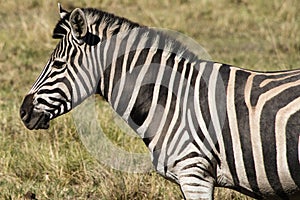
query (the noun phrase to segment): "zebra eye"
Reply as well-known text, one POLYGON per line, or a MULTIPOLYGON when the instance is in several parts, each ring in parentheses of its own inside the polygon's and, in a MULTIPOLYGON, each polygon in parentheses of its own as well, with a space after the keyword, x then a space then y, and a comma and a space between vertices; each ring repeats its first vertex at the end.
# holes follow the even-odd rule
POLYGON ((58 60, 55 60, 52 65, 53 68, 59 69, 63 68, 66 63, 66 62, 58 60))

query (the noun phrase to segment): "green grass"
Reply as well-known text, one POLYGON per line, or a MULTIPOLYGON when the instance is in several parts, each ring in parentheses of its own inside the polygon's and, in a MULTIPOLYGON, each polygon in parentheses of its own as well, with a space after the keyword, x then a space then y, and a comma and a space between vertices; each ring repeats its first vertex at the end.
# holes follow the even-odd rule
MULTIPOLYGON (((49 130, 35 131, 27 131, 19 119, 19 107, 22 100, 46 62, 57 41, 51 39, 52 30, 59 17, 56 2, 52 1, 9 0, 0 0, 1 7, 0 14, 0 199, 22 199, 28 191, 34 193, 38 199, 180 199, 181 195, 178 187, 174 184, 167 181, 155 173, 133 174, 114 170, 98 162, 85 148, 81 141, 74 125, 72 115, 68 114, 53 121, 49 130)), ((198 0, 169 0, 155 1, 137 0, 99 1, 95 0, 87 1, 83 0, 75 1, 66 0, 61 3, 68 9, 76 7, 96 7, 130 19, 145 25, 170 29, 179 31, 193 38, 206 49, 214 60, 256 70, 264 71, 300 68, 300 3, 296 0, 276 0, 272 1, 254 0, 224 0, 218 1, 198 0)), ((112 124, 107 116, 100 114, 99 119, 103 125, 108 138, 121 147, 127 150, 144 152, 145 148, 140 140, 129 138, 112 124)), ((248 199, 244 196, 225 189, 218 189, 215 193, 216 199, 248 199)), ((100 109, 107 109, 104 104, 100 109)))

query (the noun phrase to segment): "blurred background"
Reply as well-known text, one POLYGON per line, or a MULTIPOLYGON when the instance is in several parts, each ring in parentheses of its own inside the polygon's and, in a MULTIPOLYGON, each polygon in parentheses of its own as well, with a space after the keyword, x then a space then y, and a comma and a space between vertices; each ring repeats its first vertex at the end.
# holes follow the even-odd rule
MULTIPOLYGON (((56 1, 37 0, 0 0, 1 7, 0 12, 0 199, 148 199, 182 199, 179 189, 176 185, 165 180, 154 172, 139 174, 134 174, 117 171, 103 165, 93 158, 82 144, 77 133, 70 113, 58 118, 52 122, 49 130, 29 131, 23 126, 19 117, 19 107, 23 98, 46 63, 49 56, 58 41, 52 39, 52 31, 59 18, 58 10, 56 1)), ((300 68, 300 2, 296 0, 274 0, 270 1, 256 0, 163 0, 156 1, 136 0, 81 0, 75 1, 63 0, 59 1, 65 9, 70 10, 76 7, 95 7, 130 19, 143 25, 171 29, 182 33, 196 40, 210 55, 214 61, 230 64, 249 69, 264 71, 274 71, 300 68)), ((128 146, 145 151, 143 143, 136 138, 130 139, 126 138, 126 134, 122 133, 104 116, 100 116, 101 121, 104 125, 109 138, 124 149, 128 149, 128 146)), ((226 189, 218 189, 215 193, 215 199, 251 199, 226 189)), ((106 105, 99 103, 100 109, 106 109, 106 105)))

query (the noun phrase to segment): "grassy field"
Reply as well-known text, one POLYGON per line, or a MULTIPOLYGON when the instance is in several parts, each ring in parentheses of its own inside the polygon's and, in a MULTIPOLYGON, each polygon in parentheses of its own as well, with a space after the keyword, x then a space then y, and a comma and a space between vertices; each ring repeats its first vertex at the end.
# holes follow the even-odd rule
MULTIPOLYGON (((57 3, 53 1, 27 0, 0 0, 1 9, 0 14, 0 199, 22 199, 26 196, 34 196, 38 199, 180 199, 181 195, 178 187, 152 172, 141 174, 127 173, 112 169, 98 162, 84 147, 76 131, 71 113, 61 117, 53 121, 49 130, 37 131, 27 131, 19 119, 19 106, 24 96, 30 88, 37 76, 41 71, 57 41, 51 39, 52 30, 58 19, 57 3)), ((298 0, 275 0, 271 1, 255 0, 224 0, 216 1, 200 0, 165 0, 157 1, 135 0, 101 0, 79 1, 61 0, 62 5, 68 9, 76 7, 96 7, 125 17, 145 25, 166 28, 179 31, 193 38, 206 49, 214 60, 251 69, 264 71, 300 68, 300 4, 298 0)), ((105 131, 110 139, 125 149, 129 146, 136 146, 144 151, 142 142, 134 140, 130 145, 125 134, 120 133, 103 114, 100 119, 105 125, 105 131)), ((230 190, 218 189, 215 193, 215 199, 251 199, 230 190)))

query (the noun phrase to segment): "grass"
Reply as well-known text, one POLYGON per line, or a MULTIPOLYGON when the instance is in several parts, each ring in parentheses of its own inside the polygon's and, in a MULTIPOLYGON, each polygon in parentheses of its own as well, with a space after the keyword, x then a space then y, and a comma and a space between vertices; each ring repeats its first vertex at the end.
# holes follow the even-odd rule
MULTIPOLYGON (((68 114, 53 121, 49 130, 37 131, 27 131, 19 119, 19 106, 25 94, 30 88, 37 76, 41 71, 57 41, 51 39, 52 30, 58 18, 57 3, 53 1, 23 0, 0 0, 1 5, 0 16, 0 144, 0 199, 22 199, 29 192, 35 195, 37 199, 180 199, 181 195, 178 187, 153 172, 138 174, 127 173, 112 169, 98 162, 85 148, 80 139, 73 122, 72 114, 68 114)), ((222 0, 218 1, 176 0, 148 1, 144 0, 90 1, 81 0, 75 2, 67 0, 60 2, 68 9, 79 7, 96 7, 128 18, 145 25, 166 28, 179 31, 193 38, 206 49, 214 60, 260 71, 281 70, 299 68, 300 64, 300 16, 299 12, 300 4, 298 0, 276 0, 272 1, 252 0, 222 0)), ((145 148, 140 140, 130 138, 120 131, 106 116, 100 114, 99 119, 103 125, 108 138, 125 150, 145 152, 145 148)), ((251 199, 227 189, 218 189, 215 193, 215 199, 251 199)), ((101 104, 99 109, 108 109, 105 105, 101 104)))

